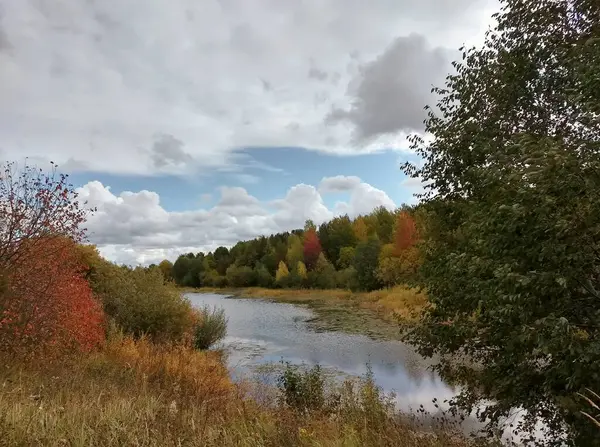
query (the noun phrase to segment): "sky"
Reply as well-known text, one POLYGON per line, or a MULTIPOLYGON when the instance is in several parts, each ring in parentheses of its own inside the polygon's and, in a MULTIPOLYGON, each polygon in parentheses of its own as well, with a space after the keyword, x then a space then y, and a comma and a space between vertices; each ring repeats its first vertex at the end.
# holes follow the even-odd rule
POLYGON ((381 205, 391 209, 416 200, 414 194, 423 189, 418 179, 406 178, 399 168, 403 161, 420 161, 408 146, 407 135, 424 132, 425 105, 436 103, 430 87, 442 85, 462 45, 479 45, 499 4, 491 0, 0 0, 0 159, 46 167, 53 161, 69 176, 81 199, 97 210, 88 220, 89 239, 108 258, 119 263, 144 264, 175 258, 182 252, 209 251, 241 240, 302 227, 307 218, 319 223, 341 214, 359 215, 381 205))

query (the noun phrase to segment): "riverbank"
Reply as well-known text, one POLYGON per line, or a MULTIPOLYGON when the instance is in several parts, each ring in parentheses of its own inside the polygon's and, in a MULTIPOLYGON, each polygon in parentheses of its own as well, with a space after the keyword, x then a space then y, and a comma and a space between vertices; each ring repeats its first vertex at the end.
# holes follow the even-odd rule
POLYGON ((213 293, 231 295, 239 298, 256 299, 262 299, 305 306, 314 311, 316 317, 309 322, 315 330, 331 330, 365 335, 375 339, 393 340, 400 337, 399 323, 413 323, 419 320, 421 313, 427 304, 427 299, 425 294, 404 286, 397 286, 390 289, 384 289, 371 292, 353 292, 346 290, 278 289, 269 289, 256 287, 239 289, 223 288, 183 288, 182 291, 192 293, 213 293))
MULTIPOLYGON (((475 444, 449 428, 425 429, 415 424, 410 416, 397 413, 386 404, 386 398, 366 381, 352 389, 340 390, 340 394, 326 392, 302 394, 299 402, 281 401, 276 394, 263 393, 259 399, 249 397, 250 383, 233 384, 217 353, 197 351, 183 345, 157 345, 143 339, 136 341, 127 337, 112 336, 100 351, 52 363, 37 361, 35 366, 1 361, 0 374, 0 446, 45 445, 80 447, 87 446, 320 446, 380 446, 461 447, 475 444), (311 411, 299 411, 292 406, 305 401, 310 403, 311 411)), ((288 375, 287 380, 302 381, 311 376, 288 375)))

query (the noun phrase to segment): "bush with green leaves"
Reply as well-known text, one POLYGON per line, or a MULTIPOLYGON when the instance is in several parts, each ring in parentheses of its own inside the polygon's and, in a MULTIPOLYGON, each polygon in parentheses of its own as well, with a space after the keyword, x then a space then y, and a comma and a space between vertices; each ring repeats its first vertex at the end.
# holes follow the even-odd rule
POLYGON ((281 397, 281 403, 302 415, 308 415, 313 412, 317 412, 336 416, 345 421, 361 421, 374 430, 389 423, 390 417, 395 411, 395 394, 386 394, 375 382, 371 367, 367 364, 367 372, 361 378, 350 378, 340 382, 332 377, 328 378, 320 365, 316 365, 309 368, 304 365, 293 365, 288 362, 282 362, 284 369, 277 377, 277 382, 281 397))
POLYGON ((194 337, 193 342, 196 349, 204 350, 208 349, 218 342, 225 338, 227 334, 227 328, 228 320, 223 309, 221 308, 205 306, 199 310, 199 318, 194 329, 194 337))
POLYGON ((282 400, 285 405, 295 410, 302 412, 308 412, 322 409, 325 403, 325 380, 321 367, 316 365, 307 370, 305 368, 285 362, 285 369, 277 379, 278 386, 282 394, 282 400))
POLYGON ((127 333, 136 336, 147 335, 156 340, 178 340, 191 328, 192 320, 192 308, 190 303, 173 284, 165 284, 163 275, 160 269, 146 269, 139 267, 134 269, 110 263, 98 257, 92 263, 88 279, 93 291, 101 300, 106 315, 127 333))

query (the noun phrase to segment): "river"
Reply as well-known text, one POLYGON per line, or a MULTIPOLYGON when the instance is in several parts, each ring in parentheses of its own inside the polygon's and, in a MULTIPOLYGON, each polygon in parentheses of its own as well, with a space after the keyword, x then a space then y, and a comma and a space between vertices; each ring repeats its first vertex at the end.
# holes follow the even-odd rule
POLYGON ((421 405, 434 412, 433 398, 444 401, 456 393, 428 368, 428 363, 405 344, 395 341, 385 341, 373 340, 365 336, 335 332, 316 332, 305 322, 315 316, 309 309, 289 304, 252 299, 239 299, 216 294, 186 294, 195 306, 207 305, 223 308, 228 318, 228 334, 223 344, 228 353, 228 363, 234 377, 250 372, 258 366, 277 364, 282 360, 297 364, 313 365, 318 364, 341 375, 359 376, 365 374, 369 364, 376 383, 386 391, 395 393, 399 408, 405 410, 416 409, 421 405))
MULTIPOLYGON (((406 411, 416 410, 421 406, 433 415, 438 411, 433 401, 436 398, 441 408, 448 407, 442 403, 459 392, 448 385, 437 375, 429 369, 430 363, 417 354, 411 347, 398 341, 374 340, 366 336, 337 332, 317 332, 306 322, 316 316, 311 310, 296 305, 256 299, 241 299, 225 295, 191 293, 186 295, 195 306, 207 306, 223 308, 228 318, 228 334, 221 346, 228 352, 228 366, 234 378, 252 374, 265 365, 279 364, 282 360, 296 364, 319 365, 337 375, 361 376, 365 374, 369 364, 376 384, 385 391, 394 393, 398 409, 406 411)), ((466 434, 482 426, 474 417, 468 417, 461 425, 466 434)), ((511 437, 507 423, 503 438, 519 443, 519 437, 511 437)), ((543 426, 539 425, 536 438, 543 439, 543 426)), ((522 417, 517 415, 508 422, 516 423, 522 417)))

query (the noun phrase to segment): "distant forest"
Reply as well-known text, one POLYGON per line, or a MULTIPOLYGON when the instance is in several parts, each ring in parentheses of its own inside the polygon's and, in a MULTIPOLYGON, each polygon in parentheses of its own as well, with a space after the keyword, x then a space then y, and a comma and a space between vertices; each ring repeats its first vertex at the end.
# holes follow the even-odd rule
POLYGON ((419 230, 423 225, 423 213, 419 208, 405 205, 393 211, 380 206, 368 214, 352 219, 347 215, 337 217, 318 226, 308 219, 304 228, 238 242, 232 248, 220 247, 209 253, 189 253, 180 255, 174 264, 167 260, 150 268, 159 268, 167 280, 172 280, 179 285, 189 287, 246 287, 257 286, 269 288, 317 288, 322 289, 339 288, 369 291, 406 282, 417 273, 420 258, 417 246, 419 230))

